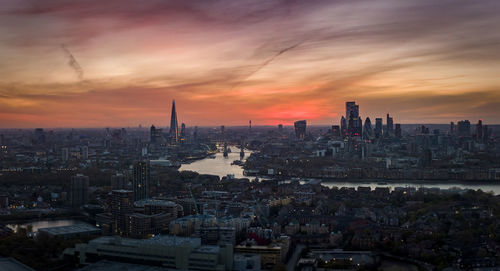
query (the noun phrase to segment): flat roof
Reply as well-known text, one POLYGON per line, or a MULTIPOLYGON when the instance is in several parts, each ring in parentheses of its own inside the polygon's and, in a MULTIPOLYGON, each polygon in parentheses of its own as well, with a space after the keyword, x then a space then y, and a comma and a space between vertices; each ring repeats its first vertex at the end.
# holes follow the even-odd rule
POLYGON ((188 245, 193 247, 197 247, 201 246, 201 239, 193 237, 182 237, 171 235, 158 235, 154 237, 149 239, 139 239, 125 238, 117 236, 103 236, 92 240, 88 243, 103 244, 107 245, 112 244, 127 246, 139 246, 148 245, 171 246, 175 246, 188 245))
POLYGON ((146 205, 164 206, 167 207, 175 207, 177 204, 171 201, 162 200, 158 199, 143 199, 145 200, 141 200, 134 202, 134 206, 139 207, 143 207, 146 205))
POLYGON ((53 235, 66 235, 84 233, 88 233, 101 231, 100 229, 89 224, 84 223, 80 223, 78 224, 74 224, 72 225, 55 227, 41 228, 37 231, 42 232, 44 232, 53 235))

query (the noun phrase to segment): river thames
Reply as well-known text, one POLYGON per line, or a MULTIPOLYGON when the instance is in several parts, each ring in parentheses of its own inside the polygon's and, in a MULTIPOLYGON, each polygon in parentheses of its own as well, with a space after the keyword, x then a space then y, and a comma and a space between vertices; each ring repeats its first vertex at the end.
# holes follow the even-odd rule
MULTIPOLYGON (((322 184, 328 187, 351 187, 356 188, 360 186, 368 186, 374 189, 377 187, 388 187, 392 190, 396 187, 413 187, 417 188, 424 187, 429 188, 452 189, 469 189, 478 190, 480 189, 485 192, 492 192, 496 195, 500 195, 500 184, 484 183, 475 183, 441 182, 418 182, 396 181, 382 181, 378 182, 374 181, 366 181, 358 180, 351 182, 344 180, 340 181, 323 181, 322 184)), ((242 167, 237 165, 232 165, 233 160, 240 160, 239 149, 232 147, 233 152, 229 153, 227 158, 223 156, 222 152, 217 153, 214 158, 207 158, 188 164, 183 164, 179 170, 187 170, 194 171, 201 174, 205 174, 216 175, 222 178, 224 176, 231 174, 236 178, 244 178, 255 179, 252 177, 244 176, 242 167)), ((249 156, 251 152, 245 149, 245 157, 241 160, 244 161, 249 156)))

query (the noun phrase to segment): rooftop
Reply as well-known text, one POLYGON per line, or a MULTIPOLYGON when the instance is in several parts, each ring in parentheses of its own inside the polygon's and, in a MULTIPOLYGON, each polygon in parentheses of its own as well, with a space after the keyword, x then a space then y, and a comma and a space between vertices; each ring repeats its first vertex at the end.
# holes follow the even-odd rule
POLYGON ((41 228, 37 231, 47 233, 51 235, 66 235, 84 233, 96 232, 100 231, 100 229, 89 224, 80 223, 78 224, 74 224, 72 225, 55 227, 41 228))

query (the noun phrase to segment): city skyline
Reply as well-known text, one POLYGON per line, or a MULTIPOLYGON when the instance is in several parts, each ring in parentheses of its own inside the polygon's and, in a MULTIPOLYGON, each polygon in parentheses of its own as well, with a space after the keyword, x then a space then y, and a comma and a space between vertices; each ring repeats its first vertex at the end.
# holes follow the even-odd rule
POLYGON ((179 118, 188 126, 244 126, 251 119, 254 125, 293 125, 294 121, 305 119, 309 125, 335 125, 343 114, 345 101, 354 101, 362 105, 359 114, 364 117, 384 117, 388 112, 395 117, 395 122, 404 124, 431 123, 442 124, 468 119, 474 124, 479 118, 490 124, 500 124, 499 57, 500 34, 484 29, 495 29, 500 23, 500 3, 496 1, 374 1, 346 2, 316 1, 308 3, 289 1, 244 1, 235 3, 225 0, 212 2, 156 1, 145 3, 131 0, 105 3, 92 1, 4 1, 0 10, 0 72, 0 128, 102 127, 162 126, 169 125, 169 104, 174 98, 178 104, 179 118))

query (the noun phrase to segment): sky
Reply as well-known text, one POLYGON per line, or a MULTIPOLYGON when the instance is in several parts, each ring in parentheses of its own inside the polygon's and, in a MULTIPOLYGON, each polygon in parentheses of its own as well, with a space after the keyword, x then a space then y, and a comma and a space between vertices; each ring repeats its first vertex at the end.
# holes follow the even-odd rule
POLYGON ((232 125, 246 125, 250 119, 253 125, 291 124, 294 120, 306 119, 309 124, 337 124, 345 109, 345 101, 356 101, 360 106, 360 116, 373 119, 391 113, 396 123, 447 123, 464 119, 474 122, 481 118, 486 123, 500 123, 500 8, 500 1, 496 0, 365 0, 241 0, 185 1, 152 0, 144 1, 120 0, 0 0, 0 128, 136 126, 140 124, 162 126, 169 125, 171 101, 175 99, 179 121, 189 126, 232 125))

